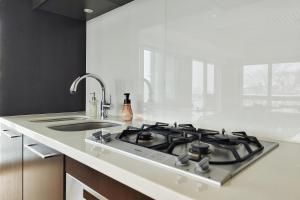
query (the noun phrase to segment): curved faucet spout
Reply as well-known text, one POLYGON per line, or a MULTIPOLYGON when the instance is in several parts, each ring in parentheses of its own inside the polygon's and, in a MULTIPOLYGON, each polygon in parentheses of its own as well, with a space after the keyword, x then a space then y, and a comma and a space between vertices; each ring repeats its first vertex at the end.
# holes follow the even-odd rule
POLYGON ((82 80, 87 78, 89 77, 93 78, 98 81, 101 86, 102 90, 105 90, 105 86, 103 82, 99 76, 95 74, 87 73, 89 74, 86 74, 82 76, 80 76, 76 79, 75 79, 70 88, 70 93, 72 94, 76 93, 78 85, 82 80))
POLYGON ((107 117, 107 115, 106 110, 110 108, 110 106, 111 102, 108 103, 106 100, 106 94, 105 87, 104 83, 99 76, 95 74, 88 73, 82 76, 81 76, 74 80, 70 88, 70 92, 71 94, 75 94, 77 91, 78 84, 83 80, 87 78, 92 78, 96 80, 100 85, 102 89, 102 97, 100 103, 100 109, 101 119, 103 119, 107 117))

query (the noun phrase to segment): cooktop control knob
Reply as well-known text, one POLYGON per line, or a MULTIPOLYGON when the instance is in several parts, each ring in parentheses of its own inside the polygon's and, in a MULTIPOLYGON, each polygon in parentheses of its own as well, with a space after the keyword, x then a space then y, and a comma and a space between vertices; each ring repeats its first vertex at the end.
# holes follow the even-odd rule
POLYGON ((196 165, 195 171, 199 173, 206 173, 209 169, 209 159, 208 157, 204 157, 201 161, 199 161, 196 165))
POLYGON ((187 166, 189 163, 189 155, 187 154, 182 154, 184 155, 179 155, 176 160, 175 165, 178 166, 187 166))
POLYGON ((101 142, 106 143, 111 141, 111 133, 108 133, 104 135, 102 131, 97 132, 92 134, 93 136, 93 138, 94 136, 96 140, 100 140, 101 142))

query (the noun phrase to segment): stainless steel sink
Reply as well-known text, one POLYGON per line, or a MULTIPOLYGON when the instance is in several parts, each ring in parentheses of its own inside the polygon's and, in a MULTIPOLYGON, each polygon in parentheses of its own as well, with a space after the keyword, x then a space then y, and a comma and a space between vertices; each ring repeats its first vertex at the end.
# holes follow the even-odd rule
POLYGON ((86 122, 84 123, 69 124, 65 125, 53 126, 49 127, 49 128, 54 130, 67 132, 80 131, 92 130, 96 129, 107 128, 111 127, 120 126, 120 124, 113 123, 107 122, 86 122))
POLYGON ((55 122, 64 121, 79 120, 84 120, 88 119, 87 117, 79 116, 76 116, 72 117, 68 117, 52 118, 42 118, 31 120, 30 122, 40 123, 55 122))

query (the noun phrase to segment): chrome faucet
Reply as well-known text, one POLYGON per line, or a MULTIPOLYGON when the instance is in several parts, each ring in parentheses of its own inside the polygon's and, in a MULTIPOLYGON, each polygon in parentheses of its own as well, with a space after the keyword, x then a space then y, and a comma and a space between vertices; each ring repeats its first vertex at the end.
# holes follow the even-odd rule
POLYGON ((72 94, 76 93, 78 84, 84 79, 89 78, 93 78, 98 81, 102 89, 102 95, 100 103, 100 115, 101 119, 107 118, 107 110, 110 109, 111 105, 111 97, 110 95, 110 100, 108 103, 106 100, 106 93, 105 86, 103 82, 99 76, 95 74, 92 74, 88 73, 88 74, 78 77, 72 84, 70 88, 70 93, 72 94))

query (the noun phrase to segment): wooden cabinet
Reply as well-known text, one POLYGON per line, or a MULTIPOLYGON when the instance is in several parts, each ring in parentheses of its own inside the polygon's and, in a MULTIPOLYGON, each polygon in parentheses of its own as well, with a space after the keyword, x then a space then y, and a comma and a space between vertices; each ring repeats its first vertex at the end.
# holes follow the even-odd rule
MULTIPOLYGON (((110 200, 131 200, 135 199, 140 200, 150 200, 151 198, 123 184, 95 170, 75 160, 65 156, 65 164, 66 176, 71 176, 92 190, 99 194, 103 197, 110 200)), ((84 198, 89 199, 102 199, 95 195, 89 194, 83 191, 78 193, 83 193, 84 198)), ((70 192, 72 193, 73 191, 67 189, 67 193, 70 192)))
POLYGON ((58 152, 52 149, 29 138, 24 136, 23 155, 23 200, 64 200, 64 157, 58 152))
POLYGON ((150 200, 151 198, 101 173, 77 161, 63 155, 56 151, 46 146, 7 127, 0 125, 0 200, 75 200, 79 199, 92 200, 130 200, 134 199, 145 200, 150 200), (65 189, 65 182, 66 184, 66 192, 65 189))
POLYGON ((32 0, 33 8, 33 9, 37 9, 46 11, 61 15, 75 19, 80 20, 89 20, 114 9, 132 1, 134 0, 71 0, 73 1, 67 0, 32 0), (84 9, 90 9, 90 11, 94 11, 88 13, 84 12, 84 9))
POLYGON ((22 200, 22 135, 19 133, 12 130, 8 128, 1 124, 0 141, 0 200, 22 200))

